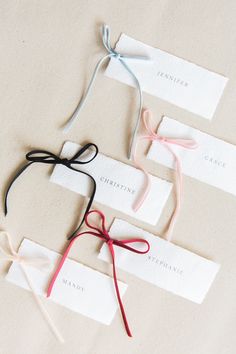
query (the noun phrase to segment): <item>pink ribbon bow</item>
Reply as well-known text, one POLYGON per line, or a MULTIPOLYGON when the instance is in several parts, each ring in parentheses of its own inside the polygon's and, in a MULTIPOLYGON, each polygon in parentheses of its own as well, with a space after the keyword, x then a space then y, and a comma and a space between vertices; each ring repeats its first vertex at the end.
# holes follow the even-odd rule
POLYGON ((85 223, 90 230, 83 232, 79 233, 72 238, 64 253, 56 270, 52 278, 47 291, 47 297, 49 297, 52 291, 54 284, 63 265, 73 244, 77 238, 83 235, 90 235, 95 236, 103 240, 108 246, 111 255, 113 268, 113 276, 116 293, 122 315, 127 334, 131 337, 132 335, 130 331, 123 304, 121 298, 119 290, 117 278, 116 273, 114 245, 118 246, 133 252, 140 254, 144 254, 148 252, 150 248, 148 241, 140 238, 134 238, 118 240, 112 238, 109 234, 106 228, 105 223, 105 216, 101 211, 97 210, 92 210, 86 214, 85 219, 85 223), (97 214, 101 219, 101 228, 93 226, 88 220, 88 217, 92 214, 97 214), (142 243, 147 245, 147 249, 143 251, 137 249, 129 246, 128 244, 132 244, 133 243, 142 243))
MULTIPOLYGON (((175 162, 175 176, 176 184, 175 182, 176 198, 176 205, 167 229, 166 234, 166 240, 171 241, 172 234, 174 226, 176 222, 179 212, 181 203, 182 193, 182 171, 181 162, 178 156, 171 147, 171 145, 174 145, 182 147, 186 149, 192 150, 197 148, 198 144, 192 139, 170 138, 161 136, 153 130, 151 124, 152 118, 152 114, 150 110, 143 110, 142 116, 144 124, 147 134, 140 136, 139 139, 143 139, 151 141, 156 141, 160 143, 173 155, 175 162)), ((134 155, 133 159, 136 166, 138 168, 144 173, 146 178, 145 185, 144 189, 136 201, 134 206, 134 210, 137 211, 141 207, 147 196, 150 190, 151 183, 149 175, 145 169, 141 165, 137 160, 137 143, 135 147, 134 155)))
POLYGON ((42 314, 54 334, 60 343, 64 343, 64 340, 54 323, 52 319, 40 299, 35 290, 32 282, 28 274, 27 270, 27 266, 31 266, 36 268, 40 270, 49 270, 50 264, 50 260, 47 258, 32 257, 32 258, 22 256, 14 250, 10 236, 7 232, 1 230, 0 234, 0 238, 5 237, 7 245, 7 248, 0 246, 0 251, 6 256, 0 258, 2 260, 14 262, 18 262, 24 275, 29 287, 30 288, 42 314))

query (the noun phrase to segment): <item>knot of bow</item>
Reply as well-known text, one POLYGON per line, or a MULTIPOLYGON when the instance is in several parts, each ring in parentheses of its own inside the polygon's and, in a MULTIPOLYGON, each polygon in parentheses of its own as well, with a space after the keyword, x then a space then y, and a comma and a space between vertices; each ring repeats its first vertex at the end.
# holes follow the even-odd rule
POLYGON ((116 293, 124 323, 128 336, 132 336, 130 331, 123 304, 121 299, 116 272, 115 259, 114 245, 139 254, 145 254, 150 250, 150 246, 147 240, 140 238, 132 238, 119 240, 112 238, 109 234, 105 225, 105 216, 101 211, 97 210, 92 210, 86 214, 85 219, 85 223, 89 230, 79 233, 72 238, 64 253, 58 266, 52 278, 47 291, 47 296, 49 297, 52 291, 54 284, 61 269, 75 240, 79 237, 86 234, 94 236, 99 238, 103 240, 107 244, 111 254, 113 269, 113 276, 116 293), (101 227, 94 226, 90 223, 89 218, 92 214, 96 214, 101 220, 101 227), (141 250, 128 245, 134 243, 140 243, 146 245, 146 250, 141 250))

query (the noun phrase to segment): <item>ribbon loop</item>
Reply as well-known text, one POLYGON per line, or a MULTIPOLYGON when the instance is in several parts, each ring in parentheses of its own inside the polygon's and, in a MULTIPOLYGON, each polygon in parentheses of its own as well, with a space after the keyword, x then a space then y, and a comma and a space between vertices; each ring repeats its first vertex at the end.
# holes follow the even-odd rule
MULTIPOLYGON (((85 222, 86 226, 93 230, 97 231, 101 236, 109 236, 105 226, 105 217, 103 213, 98 210, 91 210, 93 211, 88 212, 85 217, 85 222), (95 226, 89 221, 89 217, 93 214, 97 214, 100 218, 101 224, 102 227, 100 228, 96 226, 95 226)), ((109 237, 108 237, 109 239, 111 238, 109 237)))
POLYGON ((109 233, 106 228, 105 221, 105 216, 101 211, 97 210, 92 210, 86 214, 85 219, 85 223, 89 229, 87 231, 79 233, 72 238, 64 253, 56 270, 50 282, 47 292, 47 296, 50 296, 59 273, 66 259, 73 244, 78 237, 88 234, 99 238, 104 241, 107 245, 111 255, 113 268, 113 276, 116 293, 122 315, 123 320, 128 336, 132 336, 128 323, 119 290, 117 277, 116 276, 115 253, 114 249, 114 245, 121 247, 133 252, 140 254, 144 254, 148 252, 150 248, 150 246, 147 240, 139 238, 134 238, 123 240, 117 240, 111 237, 110 237, 109 233), (100 217, 101 224, 101 228, 95 226, 89 221, 89 217, 92 214, 97 214, 98 217, 100 217), (129 243, 139 243, 147 245, 147 249, 141 250, 128 246, 129 243))
POLYGON ((49 270, 49 266, 51 263, 49 259, 45 257, 36 257, 31 258, 22 256, 14 249, 10 235, 4 231, 0 231, 0 243, 5 237, 7 247, 0 245, 0 251, 6 256, 0 259, 13 262, 18 262, 24 275, 29 287, 31 290, 36 301, 43 316, 47 322, 50 328, 60 343, 64 343, 64 340, 57 328, 53 322, 53 321, 36 292, 28 274, 26 266, 32 266, 42 271, 49 270))
POLYGON ((10 236, 6 231, 0 231, 1 239, 1 243, 3 238, 5 238, 6 242, 6 245, 0 245, 0 251, 6 256, 13 257, 17 256, 17 252, 14 250, 10 236), (8 247, 5 247, 6 246, 8 247))
POLYGON ((49 164, 52 163, 53 165, 56 161, 58 164, 59 160, 59 157, 54 154, 48 151, 44 150, 32 150, 26 154, 26 160, 28 160, 30 162, 37 162, 49 164))
POLYGON ((102 37, 103 43, 105 47, 108 50, 106 51, 110 51, 111 47, 110 49, 110 31, 108 26, 107 25, 103 25, 102 28, 102 37))
MULTIPOLYGON (((198 145, 195 141, 190 139, 174 138, 165 138, 165 141, 168 143, 175 145, 177 145, 184 148, 189 149, 195 149, 199 146, 198 145)), ((157 139, 155 140, 160 140, 160 136, 159 138, 157 134, 157 139)))
POLYGON ((140 123, 142 108, 143 101, 141 85, 138 79, 134 73, 127 64, 126 60, 133 60, 150 61, 150 58, 148 56, 132 55, 124 55, 118 52, 111 46, 110 39, 110 29, 108 25, 103 25, 102 30, 102 38, 103 44, 107 52, 107 54, 99 60, 95 68, 87 89, 81 99, 74 112, 70 118, 65 125, 63 129, 64 133, 68 132, 73 123, 78 117, 81 110, 84 105, 91 90, 99 69, 106 59, 113 58, 117 59, 132 78, 138 90, 139 96, 139 105, 137 117, 134 129, 132 135, 128 157, 131 158, 133 154, 134 144, 136 140, 137 131, 140 123))
POLYGON ((136 239, 132 239, 122 240, 111 239, 114 245, 118 246, 125 249, 138 254, 146 254, 150 249, 150 245, 148 241, 144 239, 140 238, 134 238, 136 239), (147 246, 147 248, 143 250, 141 250, 138 248, 132 247, 127 244, 131 244, 133 243, 142 243, 142 244, 147 246))
POLYGON ((98 146, 92 143, 87 143, 89 144, 85 144, 69 161, 70 161, 72 165, 74 163, 77 164, 87 164, 94 160, 96 157, 98 153, 98 146), (84 156, 84 159, 80 160, 77 159, 79 158, 83 158, 84 156), (88 159, 86 155, 87 154, 89 155, 88 159))
POLYGON ((112 53, 113 50, 110 43, 110 30, 109 26, 104 24, 102 27, 102 39, 104 46, 109 53, 112 53))

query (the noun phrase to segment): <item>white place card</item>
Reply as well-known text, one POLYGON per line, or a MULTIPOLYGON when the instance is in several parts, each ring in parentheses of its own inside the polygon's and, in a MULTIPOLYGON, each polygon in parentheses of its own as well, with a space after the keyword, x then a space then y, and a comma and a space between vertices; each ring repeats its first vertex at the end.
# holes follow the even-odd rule
MULTIPOLYGON (((121 248, 115 246, 116 262, 116 266, 136 276, 141 279, 182 297, 190 300, 199 304, 203 301, 220 267, 220 265, 213 262, 152 234, 147 232, 124 221, 116 218, 110 229, 109 233, 112 237, 120 239, 130 237, 140 237, 146 239, 150 245, 150 251, 146 254, 141 256, 121 248)), ((99 258, 105 261, 110 261, 110 257, 104 244, 100 251, 99 258)))
MULTIPOLYGON (((79 165, 79 169, 88 173, 93 176, 97 184, 97 189, 95 197, 95 201, 120 211, 130 216, 148 223, 154 225, 158 222, 159 218, 171 191, 172 183, 151 175, 151 191, 143 204, 136 213, 133 208, 135 202, 143 188, 144 178, 143 172, 133 167, 99 153, 95 159, 88 164, 83 165, 79 165)), ((90 196, 91 182, 88 177, 69 169, 62 165, 56 165, 51 176, 50 181, 60 185, 84 196, 90 196)), ((78 150, 80 145, 70 142, 66 142, 63 147, 62 152, 62 156, 68 158, 73 156, 78 150)))
MULTIPOLYGON (((109 325, 113 319, 118 308, 118 304, 112 278, 104 274, 94 270, 75 261, 67 259, 62 268, 54 285, 53 290, 49 299, 74 311, 104 324, 109 325)), ((51 260, 53 265, 57 265, 61 256, 57 253, 27 239, 24 239, 19 249, 20 256, 35 257, 46 257, 51 260)), ((33 267, 27 266, 27 272, 32 283, 36 293, 41 296, 46 296, 46 290, 53 273, 53 271, 49 273, 41 271, 33 267)), ((7 280, 25 289, 30 290, 24 274, 18 262, 13 262, 6 276, 7 280)), ((128 286, 119 280, 119 288, 122 297, 128 286)))
MULTIPOLYGON (((191 112, 208 119, 212 118, 228 80, 226 77, 205 69, 197 65, 156 48, 149 46, 124 34, 122 34, 115 48, 120 54, 148 56, 151 61, 135 60, 127 59, 126 62, 138 79, 141 85, 143 91, 167 101, 191 112)), ((106 76, 116 79, 128 85, 136 86, 131 76, 119 62, 119 60, 112 58, 109 63, 105 73, 106 76)))
MULTIPOLYGON (((172 144, 171 147, 181 160, 183 174, 189 176, 230 193, 236 196, 236 146, 228 143, 175 120, 167 117, 164 117, 158 129, 158 134, 166 137, 194 139, 198 143, 199 147, 197 149, 191 150, 185 149, 172 144)), ((166 166, 174 169, 174 162, 173 157, 159 142, 153 142, 147 155, 148 158, 166 166)))

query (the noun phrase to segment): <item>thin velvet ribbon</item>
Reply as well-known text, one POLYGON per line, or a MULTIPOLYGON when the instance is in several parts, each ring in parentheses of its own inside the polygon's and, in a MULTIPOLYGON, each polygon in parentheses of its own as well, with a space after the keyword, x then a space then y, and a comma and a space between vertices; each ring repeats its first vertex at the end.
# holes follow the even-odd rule
POLYGON ((6 243, 7 247, 0 245, 0 250, 6 257, 0 257, 0 261, 3 260, 13 262, 17 262, 19 265, 24 275, 29 287, 31 290, 35 300, 44 318, 57 339, 62 343, 64 343, 64 339, 58 330, 52 319, 35 290, 32 282, 28 274, 27 267, 30 266, 35 268, 41 271, 48 271, 52 268, 50 266, 51 264, 49 259, 45 257, 31 257, 21 256, 14 248, 9 234, 4 231, 0 231, 0 243, 5 238, 6 243))
POLYGON ((132 337, 131 331, 130 331, 127 318, 125 312, 124 308, 120 294, 119 289, 116 272, 115 257, 114 245, 125 249, 135 253, 141 254, 145 254, 149 251, 150 247, 149 243, 145 239, 139 238, 133 238, 118 240, 115 239, 110 236, 105 225, 105 216, 101 211, 97 210, 92 210, 86 214, 85 219, 85 223, 89 230, 79 233, 71 238, 70 242, 65 251, 55 272, 50 282, 47 292, 47 297, 50 297, 52 291, 56 280, 67 257, 69 252, 77 238, 83 235, 91 235, 99 238, 104 241, 107 245, 109 249, 111 255, 113 268, 113 276, 116 293, 120 308, 123 320, 128 336, 132 337), (88 219, 91 214, 96 214, 100 217, 101 221, 101 227, 92 226, 88 219), (147 249, 143 251, 129 246, 128 244, 132 244, 133 243, 142 243, 147 245, 147 249))
POLYGON ((130 55, 124 55, 119 53, 111 47, 110 40, 110 29, 107 25, 103 25, 102 30, 102 38, 103 44, 108 53, 100 59, 95 68, 91 79, 87 89, 71 117, 65 125, 63 131, 68 132, 72 125, 74 121, 78 118, 79 114, 83 107, 91 90, 95 80, 98 72, 102 64, 108 59, 114 58, 118 60, 133 79, 136 86, 138 90, 139 96, 139 105, 137 118, 134 130, 132 135, 130 147, 129 152, 129 158, 131 158, 133 151, 135 141, 140 121, 142 109, 143 96, 142 91, 139 80, 134 73, 130 68, 127 63, 127 61, 133 60, 150 61, 150 58, 146 56, 130 55))
MULTIPOLYGON (((147 134, 141 135, 138 139, 152 141, 156 141, 163 145, 172 155, 174 159, 175 163, 175 176, 176 204, 175 209, 173 213, 166 232, 166 240, 171 241, 174 226, 176 222, 180 210, 182 195, 182 169, 181 162, 178 156, 170 146, 173 145, 181 147, 190 150, 196 149, 198 146, 197 142, 192 139, 172 138, 162 136, 155 132, 151 124, 152 118, 152 114, 150 110, 145 109, 142 114, 143 121, 147 134)), ((134 206, 134 210, 137 211, 141 207, 147 196, 150 191, 151 182, 149 174, 147 172, 137 159, 137 143, 136 143, 134 151, 133 159, 136 166, 138 168, 143 172, 146 178, 146 181, 144 189, 137 200, 134 206)))
POLYGON ((78 231, 82 225, 84 221, 86 213, 89 211, 93 202, 96 191, 96 182, 94 178, 90 174, 83 171, 72 166, 77 166, 87 164, 94 160, 98 153, 98 147, 92 143, 88 143, 78 150, 78 152, 71 158, 62 158, 48 151, 44 150, 32 150, 26 154, 26 160, 30 162, 28 163, 18 170, 9 184, 6 191, 4 201, 4 209, 5 215, 7 215, 8 209, 8 195, 12 186, 18 177, 30 166, 35 163, 40 163, 52 165, 58 165, 60 164, 72 170, 83 174, 89 177, 93 184, 92 192, 87 206, 81 222, 74 232, 73 232, 71 236, 75 235, 78 231), (92 155, 89 159, 83 160, 86 154, 91 148, 95 149, 92 155))

